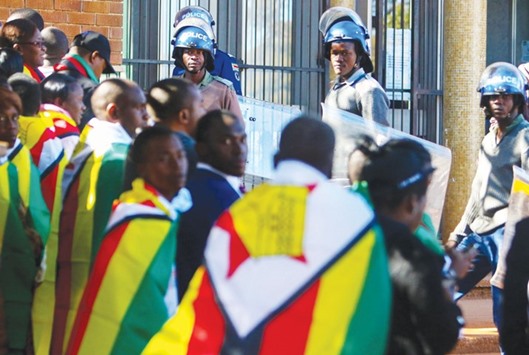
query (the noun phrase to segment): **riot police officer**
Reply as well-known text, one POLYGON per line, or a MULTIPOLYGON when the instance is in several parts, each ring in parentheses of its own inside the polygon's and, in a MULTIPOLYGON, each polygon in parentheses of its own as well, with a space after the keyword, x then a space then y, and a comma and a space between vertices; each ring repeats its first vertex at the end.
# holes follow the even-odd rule
MULTIPOLYGON (((191 19, 195 19, 191 21, 203 21, 211 26, 211 31, 210 35, 213 40, 214 44, 213 54, 214 58, 214 68, 209 72, 213 75, 229 80, 233 85, 235 91, 238 95, 242 95, 239 66, 236 58, 230 54, 219 49, 218 48, 213 30, 213 27, 215 23, 212 16, 205 8, 198 6, 186 6, 177 12, 173 26, 176 28, 176 33, 182 26, 182 21, 185 20, 183 25, 191 19)), ((178 61, 174 61, 176 66, 173 72, 173 76, 179 76, 183 74, 184 68, 179 65, 178 61)))
POLYGON ((320 19, 319 29, 323 36, 324 57, 330 61, 337 78, 332 84, 324 103, 361 116, 367 120, 373 120, 384 125, 388 125, 387 117, 389 108, 389 100, 384 90, 380 85, 370 74, 373 70, 373 65, 370 58, 370 51, 368 43, 369 35, 359 16, 353 10, 342 7, 333 7, 326 11, 320 19))
POLYGON ((204 100, 203 105, 207 112, 219 109, 225 109, 232 112, 242 120, 242 114, 236 94, 230 81, 211 74, 210 72, 214 67, 214 43, 211 36, 212 32, 210 26, 202 20, 198 21, 192 18, 180 21, 175 34, 173 56, 174 60, 185 70, 181 76, 195 83, 201 91, 204 100))
MULTIPOLYGON (((458 291, 455 296, 456 300, 462 297, 490 272, 495 272, 502 247, 513 178, 513 166, 517 166, 529 172, 529 122, 525 121, 522 114, 525 103, 526 82, 519 70, 510 63, 498 62, 487 67, 482 75, 478 89, 481 95, 480 106, 484 108, 486 115, 497 121, 482 140, 479 152, 476 173, 472 183, 471 194, 460 222, 450 236, 447 247, 452 248, 457 246, 457 250, 467 250, 471 247, 477 248, 478 253, 473 262, 474 267, 464 278, 458 281, 458 291)), ((493 320, 499 329, 502 317, 502 295, 503 279, 492 280, 493 320)))

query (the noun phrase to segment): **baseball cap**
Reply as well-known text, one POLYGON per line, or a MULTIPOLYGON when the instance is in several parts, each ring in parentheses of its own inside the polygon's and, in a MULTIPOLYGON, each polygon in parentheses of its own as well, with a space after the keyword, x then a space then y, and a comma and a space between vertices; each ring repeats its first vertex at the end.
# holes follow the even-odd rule
POLYGON ((370 153, 371 159, 364 167, 361 174, 361 179, 367 181, 369 185, 373 186, 384 185, 397 190, 405 190, 411 186, 427 179, 435 170, 431 163, 431 157, 428 151, 423 147, 421 143, 408 139, 392 139, 382 146, 376 151, 370 153))
POLYGON ((111 51, 109 42, 107 38, 103 35, 97 32, 91 31, 85 31, 75 36, 72 43, 72 46, 76 46, 84 48, 92 52, 97 51, 105 60, 107 65, 103 73, 108 74, 116 73, 110 62, 110 55, 111 51))

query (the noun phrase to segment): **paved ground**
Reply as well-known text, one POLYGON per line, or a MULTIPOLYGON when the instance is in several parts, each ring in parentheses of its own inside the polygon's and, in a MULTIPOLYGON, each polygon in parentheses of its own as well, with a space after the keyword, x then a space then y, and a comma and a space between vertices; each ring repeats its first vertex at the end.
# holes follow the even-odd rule
POLYGON ((492 320, 492 303, 490 296, 483 298, 464 298, 458 303, 462 310, 465 319, 466 325, 462 333, 462 337, 457 346, 451 354, 479 354, 483 355, 492 354, 499 354, 498 345, 497 332, 492 320))

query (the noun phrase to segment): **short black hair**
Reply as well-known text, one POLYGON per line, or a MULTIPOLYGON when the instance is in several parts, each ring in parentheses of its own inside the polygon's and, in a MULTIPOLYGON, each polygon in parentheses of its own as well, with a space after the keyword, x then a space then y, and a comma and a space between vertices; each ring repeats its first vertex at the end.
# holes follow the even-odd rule
POLYGON ((195 84, 188 80, 181 78, 169 78, 157 82, 151 86, 146 98, 149 106, 151 107, 156 118, 162 121, 166 120, 173 116, 177 115, 182 109, 187 108, 191 105, 190 97, 192 92, 196 88, 195 84))
POLYGON ((428 151, 419 142, 409 139, 394 139, 381 146, 378 150, 372 149, 366 152, 368 159, 361 172, 360 179, 367 182, 370 196, 376 209, 385 208, 392 210, 400 205, 405 198, 410 195, 425 196, 428 186, 428 178, 434 170, 431 165, 431 157, 428 151))
POLYGON ((27 75, 20 73, 14 73, 8 80, 8 82, 11 86, 14 92, 18 94, 22 102, 22 110, 21 114, 25 116, 35 116, 39 112, 39 108, 41 103, 41 91, 39 83, 35 80, 27 75))
POLYGON ((41 32, 44 27, 44 22, 43 18, 39 12, 31 8, 20 8, 13 11, 8 18, 8 21, 15 19, 19 19, 21 18, 29 20, 33 22, 39 30, 41 32))
POLYGON ((144 163, 150 158, 146 156, 147 145, 148 147, 149 142, 159 140, 163 138, 175 136, 171 130, 165 127, 161 126, 153 126, 145 129, 136 137, 130 149, 129 156, 130 160, 136 168, 138 164, 144 163))
POLYGON ((72 87, 77 84, 76 79, 68 75, 59 73, 53 73, 47 77, 40 83, 42 95, 42 103, 52 103, 55 99, 59 98, 63 101, 67 100, 70 92, 72 91, 72 87))
POLYGON ((226 110, 219 110, 214 110, 207 113, 200 119, 197 125, 196 132, 196 143, 200 142, 204 143, 208 141, 208 137, 209 133, 217 122, 223 122, 223 117, 228 116, 237 121, 239 121, 238 117, 230 111, 226 110))
POLYGON ((17 51, 12 48, 7 47, 3 48, 0 48, 0 75, 8 78, 15 73, 19 73, 23 72, 23 64, 24 64, 22 55, 17 51))
POLYGON ((331 176, 335 143, 335 137, 333 129, 327 124, 317 118, 312 117, 307 115, 303 115, 289 122, 284 128, 281 134, 279 145, 279 150, 274 158, 276 164, 281 161, 286 160, 297 160, 305 163, 317 169, 329 177, 331 176))

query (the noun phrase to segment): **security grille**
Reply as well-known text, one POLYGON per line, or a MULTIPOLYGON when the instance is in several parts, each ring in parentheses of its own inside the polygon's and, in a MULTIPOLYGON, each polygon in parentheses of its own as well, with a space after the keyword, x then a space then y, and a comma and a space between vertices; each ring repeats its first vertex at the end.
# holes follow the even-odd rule
MULTIPOLYGON (((157 80, 171 76, 173 67, 171 56, 172 48, 170 42, 173 32, 172 24, 177 10, 185 6, 197 5, 207 8, 216 20, 215 30, 219 47, 239 59, 243 95, 275 103, 296 106, 305 110, 320 112, 320 105, 326 94, 329 77, 326 63, 321 57, 321 36, 318 30, 318 23, 321 13, 330 6, 328 0, 155 0, 124 0, 125 15, 124 48, 123 62, 126 76, 138 82, 145 89, 157 80)), ((435 142, 442 141, 442 59, 441 52, 442 34, 441 30, 443 0, 372 0, 375 71, 374 75, 386 90, 391 100, 390 124, 395 128, 435 142)))
POLYGON ((323 6, 322 1, 282 0, 245 1, 239 0, 196 1, 184 0, 175 1, 165 0, 155 1, 135 0, 125 0, 125 41, 123 62, 127 76, 136 81, 146 88, 159 79, 171 76, 172 70, 171 48, 172 26, 174 16, 181 7, 192 5, 198 5, 207 8, 216 20, 215 30, 220 49, 228 51, 238 59, 240 65, 242 89, 245 96, 276 103, 296 106, 316 112, 320 112, 320 103, 325 91, 325 70, 319 54, 320 48, 320 35, 318 31, 318 22, 323 6))
POLYGON ((376 47, 379 54, 376 58, 378 79, 385 88, 391 100, 391 113, 390 122, 393 127, 431 141, 438 143, 442 141, 442 53, 441 49, 442 37, 442 14, 443 0, 378 0, 376 5, 374 22, 377 36, 376 47))

